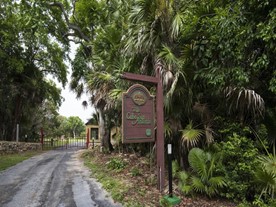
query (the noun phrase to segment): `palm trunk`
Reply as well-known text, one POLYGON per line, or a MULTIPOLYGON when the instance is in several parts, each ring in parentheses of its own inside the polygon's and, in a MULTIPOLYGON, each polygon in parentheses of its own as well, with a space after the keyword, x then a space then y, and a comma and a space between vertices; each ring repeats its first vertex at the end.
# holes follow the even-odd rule
POLYGON ((101 146, 104 147, 103 136, 104 138, 105 131, 105 127, 104 114, 102 109, 98 108, 97 111, 99 115, 99 138, 101 141, 101 146))

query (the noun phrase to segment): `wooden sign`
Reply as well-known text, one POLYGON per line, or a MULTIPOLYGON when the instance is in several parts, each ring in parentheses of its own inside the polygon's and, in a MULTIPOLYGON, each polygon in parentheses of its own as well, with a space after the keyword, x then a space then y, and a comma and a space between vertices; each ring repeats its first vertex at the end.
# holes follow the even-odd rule
POLYGON ((123 138, 122 143, 134 143, 151 142, 155 141, 154 124, 154 98, 150 94, 148 90, 143 86, 139 84, 134 84, 136 85, 131 86, 126 93, 123 93, 122 116, 122 124, 123 128, 122 132, 123 138))

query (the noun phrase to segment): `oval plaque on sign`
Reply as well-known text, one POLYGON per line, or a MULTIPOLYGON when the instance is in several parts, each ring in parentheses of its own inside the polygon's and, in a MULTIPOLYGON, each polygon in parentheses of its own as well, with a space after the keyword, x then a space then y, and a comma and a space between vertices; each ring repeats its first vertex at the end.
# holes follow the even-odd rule
POLYGON ((135 91, 134 93, 133 91, 132 98, 133 102, 138 105, 141 106, 145 104, 147 100, 147 98, 145 94, 141 91, 135 91))

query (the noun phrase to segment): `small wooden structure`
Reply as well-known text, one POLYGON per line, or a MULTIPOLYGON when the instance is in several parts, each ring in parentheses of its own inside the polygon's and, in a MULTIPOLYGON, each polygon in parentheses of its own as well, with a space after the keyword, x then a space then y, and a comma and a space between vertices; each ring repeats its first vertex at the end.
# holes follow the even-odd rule
POLYGON ((99 126, 94 124, 90 124, 89 122, 84 125, 86 125, 86 129, 87 143, 87 149, 91 143, 100 143, 99 130, 99 126))

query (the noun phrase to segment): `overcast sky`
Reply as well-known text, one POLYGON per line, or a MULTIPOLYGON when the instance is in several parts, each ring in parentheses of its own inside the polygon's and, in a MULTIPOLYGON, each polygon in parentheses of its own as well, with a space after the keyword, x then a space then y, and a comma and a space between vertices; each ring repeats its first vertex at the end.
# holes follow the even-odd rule
MULTIPOLYGON (((68 74, 68 81, 67 85, 65 89, 62 89, 62 97, 65 99, 61 106, 59 110, 59 114, 67 117, 72 116, 78 116, 86 123, 88 119, 92 117, 92 112, 93 114, 94 110, 90 105, 86 108, 83 107, 82 104, 83 101, 88 101, 88 98, 86 94, 82 95, 81 99, 76 99, 76 94, 74 94, 71 90, 70 92, 69 85, 70 79, 71 74, 68 74)), ((70 58, 73 59, 75 55, 75 51, 77 47, 73 42, 70 42, 71 49, 70 58)), ((58 87, 62 88, 60 84, 58 83, 57 82, 58 87)), ((70 66, 69 65, 69 70, 71 70, 70 66)))
POLYGON ((86 123, 89 118, 91 118, 91 116, 94 111, 95 110, 91 107, 93 106, 87 106, 89 107, 85 108, 81 105, 84 100, 88 101, 88 97, 85 95, 84 95, 79 99, 80 100, 76 99, 76 94, 75 94, 69 90, 69 86, 67 85, 65 89, 62 90, 62 96, 63 96, 65 100, 62 104, 59 110, 59 114, 67 117, 72 116, 78 116, 86 123))

